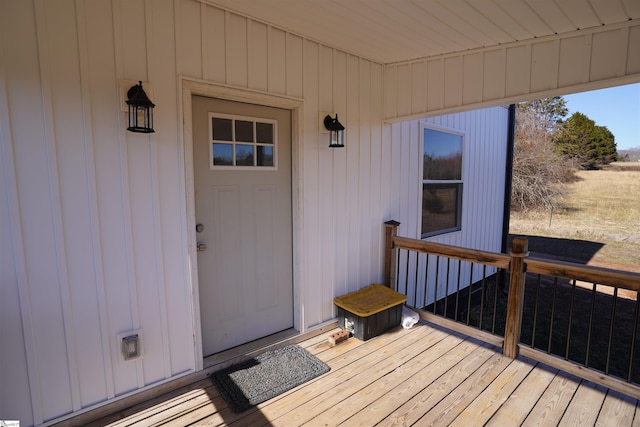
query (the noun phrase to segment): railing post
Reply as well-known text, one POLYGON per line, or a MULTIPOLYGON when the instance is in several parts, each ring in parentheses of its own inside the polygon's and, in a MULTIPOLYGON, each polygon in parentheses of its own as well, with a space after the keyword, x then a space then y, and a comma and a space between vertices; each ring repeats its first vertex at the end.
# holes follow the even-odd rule
POLYGON ((400 223, 393 220, 385 222, 386 231, 385 246, 384 273, 384 283, 387 287, 391 287, 392 279, 395 279, 395 267, 396 251, 393 244, 393 239, 397 234, 397 229, 400 223))
POLYGON ((518 344, 522 321, 524 292, 526 273, 526 269, 525 258, 528 254, 528 241, 524 238, 514 238, 512 242, 512 247, 510 265, 510 277, 507 306, 507 311, 505 329, 505 335, 503 347, 503 354, 507 357, 515 359, 518 353, 518 344))

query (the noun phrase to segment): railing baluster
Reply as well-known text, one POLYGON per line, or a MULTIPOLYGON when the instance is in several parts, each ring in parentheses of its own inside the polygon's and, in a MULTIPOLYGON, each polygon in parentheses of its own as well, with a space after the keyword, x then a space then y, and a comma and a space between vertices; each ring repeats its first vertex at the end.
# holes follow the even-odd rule
POLYGON ((415 272, 414 291, 414 297, 412 306, 417 306, 418 294, 419 271, 419 264, 420 254, 416 252, 415 272))
POLYGON ((447 257, 446 270, 445 278, 446 276, 445 285, 445 290, 444 313, 444 317, 447 317, 448 311, 448 304, 449 286, 450 264, 451 258, 447 257))
POLYGON ((407 295, 408 291, 408 285, 409 271, 410 257, 411 253, 408 249, 407 253, 405 265, 405 283, 404 294, 407 295))
POLYGON ((588 331, 587 340, 587 347, 584 366, 587 367, 589 366, 590 351, 591 345, 592 330, 593 322, 593 318, 595 306, 595 302, 597 287, 598 286, 593 282, 592 291, 592 296, 590 314, 588 331))
POLYGON ((496 321, 497 315, 497 311, 498 291, 500 279, 500 276, 497 276, 495 282, 494 289, 493 308, 492 325, 491 334, 495 334, 496 321))
MULTIPOLYGON (((396 273, 393 277, 392 279, 390 275, 387 279, 395 281, 394 282, 394 289, 399 292, 399 280, 400 280, 397 273, 397 269, 399 265, 400 261, 400 250, 395 249, 397 250, 392 251, 395 253, 395 258, 393 266, 393 269, 396 273)), ((390 282, 389 285, 390 287, 390 282)))
MULTIPOLYGON (((425 276, 424 283, 424 291, 423 293, 424 295, 422 307, 423 309, 427 307, 427 300, 428 282, 429 260, 430 256, 427 252, 427 254, 425 254, 425 261, 424 278, 425 276)), ((435 305, 435 301, 434 299, 434 303, 435 305)))
POLYGON ((482 329, 484 312, 485 294, 486 274, 486 270, 487 266, 483 264, 483 275, 481 283, 481 303, 480 307, 479 324, 479 329, 482 329))
POLYGON ((576 282, 575 278, 572 282, 572 289, 570 305, 569 318, 567 334, 566 346, 565 355, 565 360, 569 360, 569 352, 571 337, 571 329, 573 313, 573 309, 575 297, 576 286, 576 282))
POLYGON ((457 271, 457 283, 455 304, 454 319, 454 320, 458 321, 459 305, 460 286, 461 276, 461 268, 462 270, 461 260, 458 260, 457 263, 458 266, 457 271))
POLYGON ((439 276, 440 258, 440 256, 436 256, 436 274, 434 290, 433 312, 435 315, 436 311, 436 304, 438 300, 437 297, 438 286, 440 274, 439 276))
POLYGON ((472 261, 470 264, 469 284, 468 290, 469 289, 467 301, 467 311, 466 324, 469 325, 470 323, 471 301, 473 288, 472 290, 473 280, 473 272, 474 264, 472 261))
POLYGON ((637 335, 638 323, 640 308, 640 292, 636 292, 636 298, 634 318, 634 322, 632 336, 631 344, 630 359, 628 373, 627 381, 630 382, 632 378, 633 364, 635 352, 636 337, 637 335))
POLYGON ((534 315, 532 333, 532 338, 531 347, 535 349, 535 341, 537 325, 537 320, 539 301, 539 293, 541 285, 541 274, 537 274, 536 289, 536 294, 534 310, 534 315))
POLYGON ((608 342, 605 372, 605 374, 609 374, 610 361, 612 341, 615 322, 616 308, 618 289, 618 287, 614 287, 614 291, 613 295, 611 316, 608 342))
POLYGON ((555 307, 557 291, 558 278, 556 276, 554 279, 554 286, 552 302, 552 307, 550 319, 549 333, 548 344, 547 352, 551 354, 551 348, 553 332, 553 325, 555 317, 555 307))

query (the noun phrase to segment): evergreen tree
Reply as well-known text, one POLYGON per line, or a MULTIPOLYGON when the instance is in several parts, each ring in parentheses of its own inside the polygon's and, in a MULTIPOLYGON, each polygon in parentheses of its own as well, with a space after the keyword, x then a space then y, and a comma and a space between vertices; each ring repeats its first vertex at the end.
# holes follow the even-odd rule
POLYGON ((595 122, 582 113, 576 112, 563 124, 561 130, 557 135, 555 139, 555 145, 558 152, 572 160, 575 166, 584 169, 593 169, 610 163, 617 159, 615 139, 612 133, 605 127, 595 125, 595 122))

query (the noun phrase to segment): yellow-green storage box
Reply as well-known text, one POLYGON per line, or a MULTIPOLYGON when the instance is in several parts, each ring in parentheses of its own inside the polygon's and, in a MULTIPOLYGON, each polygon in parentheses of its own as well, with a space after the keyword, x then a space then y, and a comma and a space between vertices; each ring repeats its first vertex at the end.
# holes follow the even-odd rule
POLYGON ((365 341, 401 324, 402 304, 408 300, 405 296, 381 284, 372 284, 358 291, 334 298, 334 303, 338 309, 338 319, 340 327, 359 339, 365 341))

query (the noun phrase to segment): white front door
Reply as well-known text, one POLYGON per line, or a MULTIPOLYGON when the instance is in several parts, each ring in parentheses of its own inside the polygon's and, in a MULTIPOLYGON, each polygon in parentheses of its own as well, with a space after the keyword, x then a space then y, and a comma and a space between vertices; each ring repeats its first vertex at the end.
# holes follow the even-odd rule
POLYGON ((196 236, 198 243, 198 273, 203 357, 293 327, 291 153, 291 111, 283 109, 209 98, 193 96, 193 154, 196 222, 196 236))

